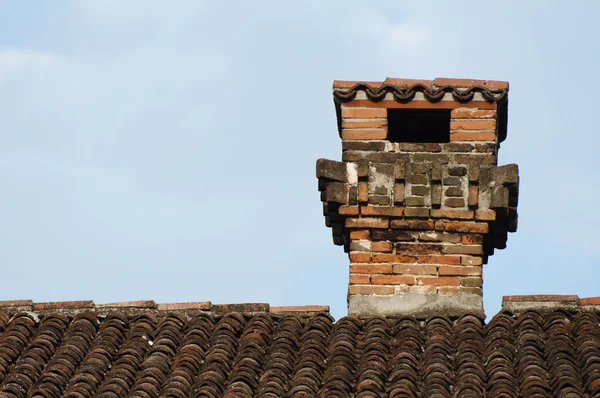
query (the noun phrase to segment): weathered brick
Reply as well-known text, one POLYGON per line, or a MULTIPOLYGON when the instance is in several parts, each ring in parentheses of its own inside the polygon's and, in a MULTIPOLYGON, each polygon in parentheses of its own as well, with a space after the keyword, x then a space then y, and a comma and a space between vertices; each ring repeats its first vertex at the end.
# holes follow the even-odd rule
POLYGON ((441 145, 438 143, 398 143, 398 150, 404 152, 441 152, 441 145))
POLYGON ((359 207, 357 206, 351 206, 343 205, 339 207, 339 214, 344 215, 358 215, 359 213, 359 207))
POLYGON ((416 263, 416 257, 402 254, 395 254, 377 253, 373 253, 372 258, 373 263, 416 263))
POLYGON ((377 194, 373 194, 369 196, 369 198, 368 203, 371 204, 375 205, 388 206, 392 204, 390 196, 386 195, 377 194))
POLYGON ((411 191, 412 195, 421 196, 429 195, 430 193, 430 188, 426 186, 416 185, 415 185, 411 187, 411 191))
POLYGON ((394 203, 403 203, 404 201, 404 184, 402 183, 395 183, 394 186, 394 203))
POLYGON ((370 275, 362 274, 350 274, 349 281, 350 284, 370 284, 370 275))
POLYGON ((414 241, 415 237, 407 232, 400 230, 372 230, 372 237, 373 241, 381 240, 400 241, 414 241))
POLYGON ((472 222, 452 222, 448 221, 443 224, 443 231, 454 232, 479 233, 488 233, 488 223, 472 222))
POLYGON ((463 195, 464 193, 462 188, 458 187, 451 186, 445 190, 445 195, 451 197, 463 197, 463 195))
POLYGON ((450 125, 450 130, 496 130, 496 120, 494 119, 475 120, 467 119, 458 120, 456 119, 452 119, 450 125))
POLYGON ((345 183, 337 182, 328 182, 326 186, 326 202, 342 203, 340 204, 348 203, 349 189, 349 184, 345 183))
POLYGON ((406 178, 407 181, 413 184, 426 185, 428 181, 427 176, 424 174, 416 174, 410 173, 406 178))
POLYGON ((350 263, 350 273, 363 274, 392 274, 392 264, 354 264, 350 263))
POLYGON ((346 120, 342 120, 342 129, 358 129, 379 128, 387 128, 388 122, 387 124, 387 119, 380 119, 350 120, 344 119, 346 120))
POLYGON ((482 278, 480 277, 468 277, 464 278, 461 278, 461 284, 462 286, 471 287, 477 287, 481 288, 482 284, 482 278))
POLYGON ((495 110, 488 110, 472 108, 456 108, 451 111, 451 118, 456 119, 472 119, 493 118, 497 115, 495 110))
POLYGON ((424 174, 429 173, 432 169, 432 164, 430 163, 409 163, 408 165, 411 174, 424 174))
POLYGON ((417 284, 420 285, 446 286, 460 286, 460 277, 417 277, 417 284))
POLYGON ((452 176, 453 177, 447 177, 443 179, 443 184, 446 186, 456 186, 458 187, 462 186, 462 180, 460 177, 456 177, 452 176))
POLYGON ((454 162, 461 164, 467 164, 492 165, 496 164, 496 157, 491 154, 481 154, 453 154, 454 162))
POLYGON ((474 185, 469 188, 468 201, 468 205, 472 207, 476 206, 478 205, 479 187, 474 185))
POLYGON ((404 213, 406 217, 420 217, 424 218, 429 217, 429 210, 428 208, 420 207, 405 207, 404 213))
POLYGON ((438 272, 440 276, 478 276, 482 274, 482 267, 478 266, 438 266, 438 272))
POLYGON ((494 221, 496 218, 496 212, 493 210, 476 210, 475 213, 475 220, 494 221))
POLYGON ((353 251, 349 253, 349 256, 350 262, 355 263, 366 263, 370 262, 371 256, 371 254, 367 252, 355 252, 353 251))
POLYGON ((494 143, 479 143, 475 144, 475 152, 480 153, 485 153, 496 154, 497 149, 497 145, 494 141, 494 143))
POLYGON ((390 295, 394 293, 394 286, 369 285, 369 286, 360 285, 351 285, 349 288, 349 292, 352 296, 353 294, 370 295, 390 295))
POLYGON ((359 181, 358 186, 358 200, 361 204, 362 203, 368 202, 368 186, 367 182, 363 181, 359 181))
POLYGON ((350 242, 350 250, 353 251, 370 251, 371 249, 371 241, 369 240, 355 240, 350 242))
POLYGON ((361 151, 347 150, 349 151, 344 151, 342 154, 342 161, 345 162, 357 162, 367 157, 367 153, 368 154, 372 152, 365 151, 361 151))
POLYGON ((490 131, 488 132, 452 132, 450 135, 450 139, 452 142, 461 141, 496 141, 496 134, 490 131))
POLYGON ((467 175, 467 168, 463 166, 451 166, 453 167, 448 167, 447 171, 449 176, 455 176, 459 177, 467 175))
POLYGON ((403 208, 395 206, 363 206, 361 209, 361 214, 369 216, 380 216, 401 217, 403 214, 403 208))
POLYGON ((389 219, 373 218, 347 218, 344 225, 348 228, 389 228, 389 219))
POLYGON ((445 151, 450 152, 460 152, 465 153, 472 152, 474 148, 473 144, 465 143, 452 142, 444 145, 444 147, 445 151))
POLYGON ((448 245, 444 246, 442 252, 448 254, 462 254, 479 255, 483 255, 483 250, 481 245, 448 245))
POLYGON ((448 155, 441 153, 442 154, 420 153, 416 153, 411 155, 413 162, 431 162, 444 163, 448 163, 449 160, 448 155))
POLYGON ((457 234, 453 234, 434 232, 423 232, 419 234, 419 240, 422 241, 438 242, 457 243, 461 242, 461 235, 457 234))
POLYGON ((459 219, 474 219, 474 210, 450 209, 432 209, 430 212, 432 217, 436 218, 459 219))
POLYGON ((437 275, 437 267, 434 265, 421 265, 399 264, 395 264, 393 267, 393 273, 395 274, 426 275, 437 275))
POLYGON ((463 235, 461 240, 463 244, 468 245, 479 244, 483 244, 483 237, 484 236, 475 234, 476 235, 470 234, 472 235, 463 235))
POLYGON ((484 260, 480 257, 470 256, 463 256, 461 262, 462 265, 474 266, 477 265, 482 265, 483 261, 484 260))
POLYGON ((404 275, 375 275, 371 277, 371 283, 378 285, 393 285, 397 284, 414 285, 415 281, 414 276, 404 275))
POLYGON ((414 230, 429 230, 434 228, 434 222, 426 220, 391 220, 390 224, 391 228, 401 229, 414 230))
POLYGON ((355 231, 350 231, 350 235, 349 235, 351 240, 355 240, 370 239, 370 231, 368 230, 357 231, 359 230, 355 231))
POLYGON ((461 263, 461 256, 437 255, 431 256, 417 256, 416 260, 418 264, 431 264, 460 265, 461 263))
POLYGON ((392 252, 393 247, 392 242, 386 241, 375 241, 371 242, 371 250, 374 252, 392 252))
POLYGON ((440 253, 441 246, 437 244, 427 243, 395 243, 396 253, 400 253, 410 255, 436 254, 440 253))
POLYGON ((407 160, 408 155, 390 152, 372 152, 367 155, 367 159, 372 162, 385 163, 394 163, 399 160, 407 160))
POLYGON ((439 287, 437 292, 441 295, 449 295, 470 294, 477 294, 481 296, 483 291, 479 288, 475 288, 458 286, 459 287, 439 287))
POLYGON ((343 162, 339 162, 321 158, 317 160, 316 167, 316 174, 317 178, 322 178, 335 181, 342 182, 348 182, 348 173, 347 164, 343 162))
POLYGON ((342 118, 387 118, 387 109, 383 108, 343 108, 341 113, 342 118))
POLYGON ((450 207, 464 207, 465 205, 465 203, 464 198, 451 197, 444 200, 444 205, 450 207))
POLYGON ((386 139, 387 135, 387 129, 343 129, 342 132, 342 140, 382 140, 386 139))
POLYGON ((423 197, 407 197, 406 196, 405 201, 406 206, 425 206, 425 201, 423 197))
POLYGON ((397 160, 395 163, 395 179, 400 180, 404 180, 405 176, 405 174, 406 162, 403 160, 397 160))
POLYGON ((439 184, 432 184, 432 188, 431 199, 432 206, 437 206, 441 205, 442 191, 442 186, 439 184))
POLYGON ((349 150, 370 151, 383 151, 385 148, 385 141, 342 141, 342 149, 345 151, 349 150))
POLYGON ((369 162, 365 159, 358 162, 357 161, 358 167, 358 175, 359 179, 367 178, 368 174, 369 166, 369 162))

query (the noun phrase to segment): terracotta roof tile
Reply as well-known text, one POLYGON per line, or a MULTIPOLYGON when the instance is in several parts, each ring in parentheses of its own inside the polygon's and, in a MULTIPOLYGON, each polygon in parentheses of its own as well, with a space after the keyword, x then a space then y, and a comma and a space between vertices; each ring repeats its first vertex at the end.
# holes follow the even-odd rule
POLYGON ((107 312, 98 308, 76 313, 67 307, 61 312, 0 312, 0 397, 44 397, 267 397, 290 396, 364 397, 381 396, 486 396, 490 397, 537 396, 597 396, 600 392, 600 312, 556 308, 518 312, 502 311, 485 324, 480 314, 467 314, 458 318, 435 317, 428 319, 347 316, 335 322, 327 312, 309 311, 325 309, 319 306, 286 308, 260 312, 266 305, 244 305, 236 307, 253 311, 222 313, 192 309, 209 307, 207 303, 146 308, 116 307, 107 312), (171 312, 161 311, 157 308, 168 308, 171 312))

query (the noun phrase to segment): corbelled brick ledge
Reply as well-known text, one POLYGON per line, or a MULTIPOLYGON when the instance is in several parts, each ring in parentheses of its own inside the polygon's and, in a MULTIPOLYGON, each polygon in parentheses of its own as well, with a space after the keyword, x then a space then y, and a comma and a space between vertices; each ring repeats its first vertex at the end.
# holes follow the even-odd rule
POLYGON ((595 312, 600 312, 600 297, 579 298, 577 295, 557 295, 547 294, 545 295, 522 295, 504 296, 502 299, 502 310, 507 310, 516 313, 532 310, 536 311, 562 309, 574 311, 581 310, 587 310, 595 312))

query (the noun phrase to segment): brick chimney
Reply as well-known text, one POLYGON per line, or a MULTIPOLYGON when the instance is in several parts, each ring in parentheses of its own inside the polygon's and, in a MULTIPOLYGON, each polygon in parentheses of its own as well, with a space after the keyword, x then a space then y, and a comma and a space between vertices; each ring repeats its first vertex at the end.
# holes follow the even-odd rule
POLYGON ((387 78, 384 82, 360 82, 334 81, 333 90, 339 132, 342 139, 342 162, 321 159, 317 160, 317 174, 326 223, 332 230, 334 244, 343 246, 350 259, 348 303, 349 313, 369 315, 459 315, 466 312, 482 311, 482 267, 495 250, 506 248, 507 233, 517 230, 518 168, 515 164, 497 166, 497 152, 507 133, 507 82, 440 78, 430 81, 387 78))

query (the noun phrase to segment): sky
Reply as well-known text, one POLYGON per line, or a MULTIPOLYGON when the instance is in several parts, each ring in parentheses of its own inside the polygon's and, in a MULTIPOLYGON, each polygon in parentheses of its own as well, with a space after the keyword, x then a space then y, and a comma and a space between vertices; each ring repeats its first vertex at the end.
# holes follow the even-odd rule
POLYGON ((91 299, 97 303, 149 299, 159 302, 210 301, 214 303, 268 302, 272 305, 330 305, 334 318, 345 316, 349 259, 325 227, 314 168, 317 158, 342 158, 331 91, 332 80, 382 80, 388 77, 419 78, 452 77, 510 81, 508 135, 499 153, 499 164, 517 163, 520 169, 519 230, 509 236, 507 249, 495 252, 484 269, 484 307, 489 317, 499 311, 502 295, 548 293, 600 297, 600 199, 598 110, 600 51, 599 3, 591 1, 561 2, 312 1, 298 2, 118 1, 114 0, 37 2, 0 0, 0 226, 2 277, 0 300, 31 299, 37 302, 91 299))

